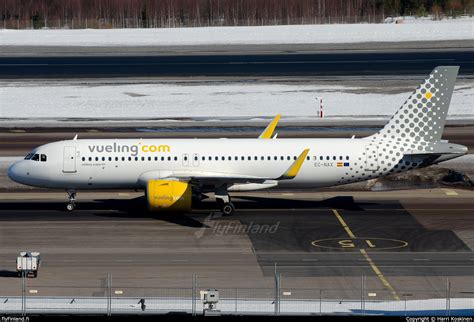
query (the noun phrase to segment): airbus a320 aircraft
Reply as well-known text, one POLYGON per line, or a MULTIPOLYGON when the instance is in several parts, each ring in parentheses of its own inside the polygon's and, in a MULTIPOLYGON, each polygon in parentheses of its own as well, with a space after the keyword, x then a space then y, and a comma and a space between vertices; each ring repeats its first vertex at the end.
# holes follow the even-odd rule
POLYGON ((77 190, 86 189, 144 189, 149 211, 175 210, 188 211, 192 208, 192 202, 213 191, 224 215, 233 214, 235 208, 229 197, 229 192, 258 190, 275 187, 294 188, 318 188, 356 182, 427 166, 466 154, 467 148, 441 139, 444 126, 459 67, 441 66, 435 68, 430 74, 416 89, 380 131, 368 137, 343 139, 278 139, 273 134, 279 116, 265 129, 258 139, 103 139, 85 140, 77 139, 55 142, 40 146, 9 168, 8 175, 12 180, 26 185, 51 188, 65 189, 69 196, 68 210, 74 210, 77 190))

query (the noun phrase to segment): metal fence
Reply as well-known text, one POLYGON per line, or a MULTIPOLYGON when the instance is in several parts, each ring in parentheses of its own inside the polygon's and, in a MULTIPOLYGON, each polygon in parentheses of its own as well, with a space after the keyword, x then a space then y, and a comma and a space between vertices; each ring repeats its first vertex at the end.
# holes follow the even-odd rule
MULTIPOLYGON (((291 287, 281 288, 281 276, 276 274, 273 287, 265 288, 219 288, 219 300, 213 313, 229 315, 317 315, 336 314, 359 315, 407 315, 411 316, 422 315, 456 316, 465 315, 470 316, 474 314, 474 291, 469 288, 470 282, 465 288, 458 286, 452 291, 450 280, 446 279, 445 289, 434 290, 413 289, 397 290, 398 296, 394 298, 393 293, 386 289, 364 286, 365 277, 361 278, 361 289, 340 288, 334 289, 291 287)), ((207 308, 202 295, 204 291, 214 288, 207 279, 203 284, 196 276, 192 277, 189 287, 180 288, 136 286, 124 285, 123 282, 113 283, 112 276, 108 274, 103 286, 80 286, 74 285, 56 286, 40 285, 28 287, 25 277, 21 278, 21 289, 17 294, 5 295, 0 287, 0 314, 16 314, 24 316, 30 314, 98 314, 109 315, 132 314, 157 314, 184 313, 196 315, 204 314, 207 308)))

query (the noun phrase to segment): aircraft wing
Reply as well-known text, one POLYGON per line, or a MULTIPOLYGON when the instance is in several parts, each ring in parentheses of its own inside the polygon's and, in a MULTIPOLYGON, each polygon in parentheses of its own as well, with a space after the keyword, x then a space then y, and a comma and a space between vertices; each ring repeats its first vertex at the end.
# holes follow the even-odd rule
POLYGON ((190 182, 191 184, 204 185, 220 185, 225 183, 229 184, 250 183, 262 183, 280 180, 289 180, 294 178, 298 173, 310 149, 305 149, 299 156, 283 174, 276 178, 255 176, 240 174, 222 173, 218 172, 198 171, 191 170, 187 171, 173 171, 168 176, 160 178, 166 180, 177 180, 190 182))
POLYGON ((176 172, 172 174, 168 177, 162 179, 175 179, 183 181, 187 181, 192 184, 219 185, 225 183, 262 183, 271 179, 263 177, 234 174, 211 172, 188 171, 190 172, 176 172))

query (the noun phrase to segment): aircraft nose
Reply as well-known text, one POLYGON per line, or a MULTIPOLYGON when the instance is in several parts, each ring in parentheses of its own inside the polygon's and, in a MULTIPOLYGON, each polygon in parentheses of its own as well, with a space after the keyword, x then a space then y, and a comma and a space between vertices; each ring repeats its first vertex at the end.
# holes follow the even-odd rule
POLYGON ((15 182, 18 175, 17 173, 18 171, 17 163, 15 163, 9 167, 7 173, 8 177, 15 182))
MULTIPOLYGON (((16 182, 22 183, 20 182, 22 177, 20 161, 19 161, 17 162, 16 162, 8 168, 7 174, 10 179, 16 182)), ((24 174, 23 175, 24 177, 24 174)))

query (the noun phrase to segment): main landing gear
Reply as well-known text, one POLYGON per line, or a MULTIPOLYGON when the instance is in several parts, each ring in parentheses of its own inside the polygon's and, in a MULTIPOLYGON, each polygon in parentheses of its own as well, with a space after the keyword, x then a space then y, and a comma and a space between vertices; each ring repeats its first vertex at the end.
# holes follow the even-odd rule
POLYGON ((76 192, 73 190, 67 190, 69 202, 66 207, 67 210, 69 211, 73 211, 75 208, 76 196, 76 192))
POLYGON ((216 200, 224 216, 229 216, 233 214, 235 210, 235 206, 234 205, 231 201, 227 191, 227 187, 226 186, 224 187, 220 187, 220 188, 216 190, 215 194, 216 200))

